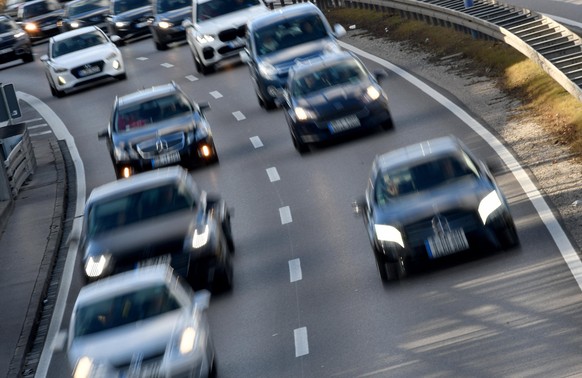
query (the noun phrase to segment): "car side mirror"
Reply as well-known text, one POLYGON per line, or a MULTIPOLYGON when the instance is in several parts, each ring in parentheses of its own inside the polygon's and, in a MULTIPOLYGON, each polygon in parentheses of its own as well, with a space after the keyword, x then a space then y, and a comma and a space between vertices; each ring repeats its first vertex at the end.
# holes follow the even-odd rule
POLYGON ((339 24, 335 24, 334 27, 334 33, 336 37, 336 38, 340 38, 346 35, 346 30, 343 26, 339 24))
POLYGON ((210 300, 211 295, 209 291, 205 289, 198 291, 194 294, 194 302, 195 306, 199 306, 202 310, 206 310, 209 306, 210 300))
POLYGON ((106 129, 102 129, 104 130, 100 130, 97 134, 99 139, 102 139, 108 137, 108 130, 106 129))
POLYGON ((378 71, 374 71, 374 77, 378 83, 379 83, 388 77, 388 73, 386 71, 380 70, 376 70, 378 71))
POLYGON ((47 62, 49 59, 48 55, 45 54, 41 56, 40 59, 43 62, 47 62))
POLYGON ((187 18, 182 21, 182 26, 185 28, 193 27, 193 24, 191 19, 189 18, 187 18))
POLYGON ((203 103, 198 103, 199 108, 202 113, 203 113, 210 110, 211 108, 210 104, 206 102, 201 102, 203 103))
POLYGON ((122 38, 120 36, 116 35, 112 35, 111 34, 110 39, 114 44, 119 46, 120 45, 122 44, 122 38))

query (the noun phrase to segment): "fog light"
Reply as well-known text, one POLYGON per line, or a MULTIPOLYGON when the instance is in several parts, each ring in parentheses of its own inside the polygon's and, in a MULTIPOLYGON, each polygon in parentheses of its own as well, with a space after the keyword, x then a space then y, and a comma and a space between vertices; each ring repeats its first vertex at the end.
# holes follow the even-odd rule
POLYGON ((203 145, 201 149, 202 156, 207 157, 209 157, 211 154, 211 150, 207 145, 203 145))
POLYGON ((119 70, 121 66, 120 62, 118 60, 114 60, 112 63, 112 67, 116 70, 119 70))
POLYGON ((64 77, 62 76, 58 76, 58 81, 60 85, 65 85, 66 83, 66 81, 64 77))
POLYGON ((121 175, 123 178, 127 178, 131 176, 132 172, 132 171, 130 167, 124 167, 122 170, 121 175))

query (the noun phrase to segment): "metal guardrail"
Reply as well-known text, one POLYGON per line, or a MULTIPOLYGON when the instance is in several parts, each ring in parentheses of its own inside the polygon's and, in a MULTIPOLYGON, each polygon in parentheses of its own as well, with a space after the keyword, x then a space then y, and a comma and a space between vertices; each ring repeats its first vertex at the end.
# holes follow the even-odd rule
POLYGON ((582 102, 582 39, 563 25, 546 16, 533 11, 501 3, 494 0, 477 0, 473 1, 461 0, 343 0, 343 7, 359 8, 399 13, 404 17, 423 21, 436 25, 451 27, 469 32, 476 38, 492 38, 503 41, 517 50, 536 63, 567 91, 582 102), (466 6, 466 2, 474 4, 466 6))
POLYGON ((21 187, 34 172, 36 168, 36 160, 28 130, 25 124, 17 124, 0 128, 0 142, 8 137, 21 136, 21 139, 12 148, 6 159, 2 163, 6 172, 9 185, 13 198, 17 196, 21 187))

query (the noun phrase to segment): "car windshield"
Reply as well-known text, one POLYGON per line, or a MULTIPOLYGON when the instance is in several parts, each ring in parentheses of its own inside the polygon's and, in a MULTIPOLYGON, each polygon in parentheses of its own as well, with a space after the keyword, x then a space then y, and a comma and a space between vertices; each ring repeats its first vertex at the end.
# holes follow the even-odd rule
POLYGON ((178 301, 172 294, 165 285, 156 285, 110 297, 96 302, 86 304, 79 307, 76 311, 76 317, 74 331, 74 336, 77 337, 94 334, 159 316, 166 313, 180 309, 181 307, 178 301))
POLYGON ((277 24, 270 25, 255 31, 253 37, 255 41, 258 56, 263 56, 305 43, 321 39, 329 36, 322 21, 318 15, 313 14, 299 17, 288 20, 287 19, 277 24))
POLYGON ((5 20, 0 19, 0 34, 1 34, 17 30, 15 26, 15 24, 8 20, 4 19, 5 20))
POLYGON ((471 160, 466 157, 463 161, 455 156, 446 156, 438 159, 407 167, 402 167, 395 169, 382 172, 376 179, 375 188, 375 199, 378 204, 385 204, 393 200, 415 193, 430 190, 468 176, 477 176, 477 171, 471 160))
POLYGON ((48 7, 46 2, 40 2, 36 3, 28 4, 24 7, 23 12, 23 16, 21 16, 25 19, 31 18, 45 14, 51 11, 48 7))
POLYGON ((363 67, 355 60, 341 62, 330 66, 323 67, 314 71, 308 71, 303 74, 296 76, 290 86, 291 94, 296 97, 303 97, 307 95, 321 91, 321 90, 336 86, 340 86, 360 83, 367 78, 367 74, 363 67))
POLYGON ((211 0, 203 3, 197 3, 196 10, 196 21, 199 22, 207 20, 230 13, 261 4, 260 0, 211 0))
POLYGON ((74 52, 92 47, 106 43, 107 43, 107 39, 102 33, 97 30, 91 32, 78 35, 62 40, 54 42, 52 49, 52 57, 55 58, 74 52))
POLYGON ((192 197, 175 185, 170 184, 132 193, 119 197, 100 201, 92 206, 87 215, 87 233, 90 238, 112 230, 141 222, 182 210, 191 208, 195 205, 192 197))
POLYGON ((114 117, 115 123, 114 128, 116 132, 126 132, 148 126, 148 125, 188 113, 193 112, 188 100, 181 94, 177 93, 163 97, 150 100, 121 107, 117 111, 114 117))
POLYGON ((187 0, 158 0, 156 6, 156 12, 159 13, 164 13, 170 11, 179 9, 184 8, 191 5, 191 1, 187 0))
POLYGON ((107 3, 103 0, 89 0, 85 1, 77 1, 73 3, 69 3, 68 7, 65 10, 65 14, 69 17, 73 17, 84 14, 99 10, 107 7, 107 3))
POLYGON ((113 14, 118 14, 126 12, 135 9, 146 6, 150 6, 151 4, 150 0, 121 0, 119 1, 114 1, 113 6, 113 14))

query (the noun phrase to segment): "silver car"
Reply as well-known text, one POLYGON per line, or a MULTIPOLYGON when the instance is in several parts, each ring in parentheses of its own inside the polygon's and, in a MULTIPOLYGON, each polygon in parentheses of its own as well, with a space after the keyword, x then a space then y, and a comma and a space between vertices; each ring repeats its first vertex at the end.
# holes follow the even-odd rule
POLYGON ((75 303, 68 332, 67 355, 74 377, 216 377, 215 352, 210 333, 206 310, 208 306, 210 294, 206 291, 193 292, 167 265, 152 265, 118 275, 93 283, 82 288, 75 303))

